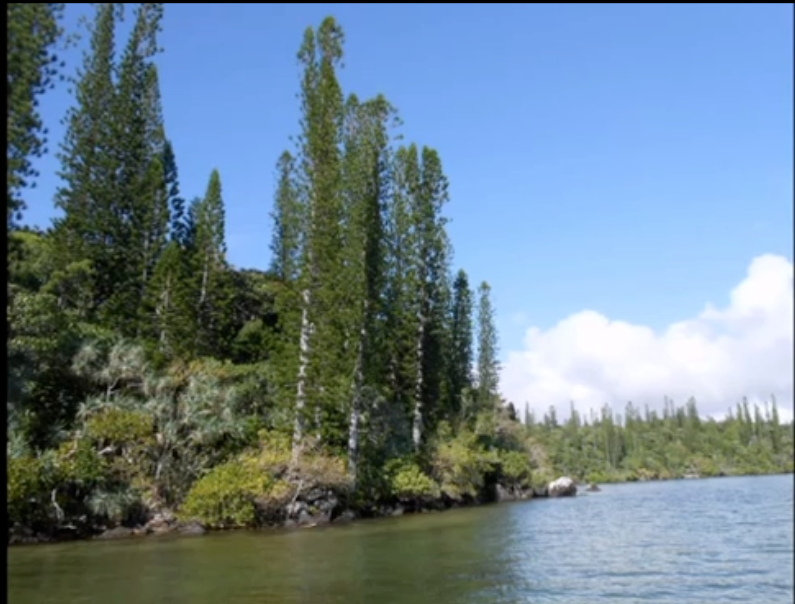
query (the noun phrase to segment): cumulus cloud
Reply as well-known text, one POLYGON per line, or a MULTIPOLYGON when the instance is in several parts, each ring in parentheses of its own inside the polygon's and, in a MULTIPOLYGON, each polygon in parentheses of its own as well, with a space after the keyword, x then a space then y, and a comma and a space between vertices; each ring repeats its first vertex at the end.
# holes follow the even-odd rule
POLYGON ((610 319, 591 309, 569 316, 545 332, 535 327, 528 329, 523 350, 509 352, 503 366, 501 384, 506 397, 522 409, 526 402, 540 416, 554 403, 560 417, 567 417, 569 401, 574 401, 579 410, 598 409, 607 401, 619 413, 627 401, 659 409, 665 394, 681 405, 691 396, 696 397, 701 414, 721 417, 745 395, 752 402, 776 397, 782 420, 791 421, 793 414, 793 263, 782 256, 764 255, 753 260, 744 279, 731 293, 729 306, 721 309, 709 304, 694 318, 670 325, 660 334, 647 327, 610 319))

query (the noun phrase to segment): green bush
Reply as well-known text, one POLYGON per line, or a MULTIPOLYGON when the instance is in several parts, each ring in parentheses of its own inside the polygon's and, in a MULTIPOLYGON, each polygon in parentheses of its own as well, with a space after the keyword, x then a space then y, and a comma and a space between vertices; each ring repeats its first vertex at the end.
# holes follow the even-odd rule
POLYGON ((138 411, 132 411, 115 408, 111 408, 102 411, 88 419, 86 423, 86 436, 102 443, 123 444, 138 442, 151 439, 153 435, 153 419, 150 414, 138 411))
POLYGON ((64 484, 68 483, 85 488, 89 488, 104 481, 108 478, 110 466, 106 458, 100 455, 89 441, 82 440, 64 442, 58 450, 55 457, 60 481, 64 484))
POLYGON ((400 499, 412 499, 435 498, 439 497, 440 493, 439 485, 422 471, 416 463, 410 462, 398 462, 391 465, 387 470, 391 477, 391 490, 392 494, 400 499))
POLYGON ((442 493, 454 500, 460 500, 467 497, 477 498, 483 488, 485 475, 493 469, 493 458, 477 444, 477 437, 469 432, 463 432, 450 441, 439 443, 432 459, 433 476, 440 485, 442 493))
POLYGON ((253 526, 256 515, 255 500, 266 495, 272 482, 269 475, 260 471, 251 459, 241 456, 241 459, 217 466, 192 486, 181 509, 181 515, 201 522, 209 527, 224 528, 253 526))
POLYGON ((7 462, 7 508, 9 523, 18 522, 24 525, 29 525, 45 518, 52 485, 52 481, 48 479, 48 474, 41 459, 34 457, 9 458, 7 462))
POLYGON ((497 458, 500 472, 500 479, 504 482, 506 486, 515 486, 524 487, 529 486, 532 474, 529 457, 526 453, 515 451, 500 451, 497 458))

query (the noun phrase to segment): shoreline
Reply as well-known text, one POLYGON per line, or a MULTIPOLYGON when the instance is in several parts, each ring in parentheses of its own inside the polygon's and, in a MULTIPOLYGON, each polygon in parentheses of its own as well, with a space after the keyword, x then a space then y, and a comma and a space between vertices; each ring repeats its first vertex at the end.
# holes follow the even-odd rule
MULTIPOLYGON (((344 508, 327 520, 317 519, 313 522, 302 523, 292 519, 287 519, 277 524, 266 524, 261 526, 243 527, 207 528, 194 520, 176 520, 164 531, 146 531, 144 527, 124 527, 120 525, 95 533, 60 537, 51 535, 35 534, 15 539, 10 529, 7 547, 30 547, 77 542, 108 541, 133 541, 147 539, 195 537, 221 533, 244 532, 268 533, 287 532, 316 528, 327 529, 359 523, 409 516, 442 513, 453 510, 512 503, 529 502, 535 499, 552 499, 590 494, 587 483, 576 482, 577 493, 573 495, 550 496, 545 493, 546 488, 529 488, 517 495, 504 496, 488 500, 454 501, 437 500, 425 502, 412 501, 378 505, 358 511, 352 508, 344 508)), ((697 480, 775 476, 793 476, 793 471, 755 474, 733 474, 612 481, 602 481, 599 485, 610 485, 697 480)), ((20 527, 20 531, 30 531, 25 527, 20 527)))

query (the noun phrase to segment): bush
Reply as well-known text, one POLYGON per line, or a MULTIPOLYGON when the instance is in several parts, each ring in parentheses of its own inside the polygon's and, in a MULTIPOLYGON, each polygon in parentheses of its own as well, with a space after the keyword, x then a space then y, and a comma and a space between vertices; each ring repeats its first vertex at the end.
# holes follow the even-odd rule
POLYGON ((68 483, 85 489, 89 489, 107 479, 110 467, 108 461, 98 453, 91 443, 85 440, 63 442, 56 453, 56 463, 60 481, 64 484, 68 483))
POLYGON ((104 410, 88 419, 85 428, 86 436, 101 443, 120 445, 144 441, 152 438, 154 429, 153 418, 150 414, 138 411, 132 411, 116 408, 109 408, 104 410))
POLYGON ((476 436, 468 432, 463 432, 451 440, 439 444, 432 460, 433 476, 440 485, 442 493, 454 500, 460 500, 467 497, 474 498, 478 497, 484 485, 484 475, 493 469, 493 461, 483 449, 477 445, 476 436))
POLYGON ((7 464, 7 509, 9 524, 16 522, 28 526, 46 519, 46 513, 53 481, 49 480, 41 459, 35 457, 27 456, 16 458, 9 458, 7 464))
POLYGON ((438 498, 440 494, 439 485, 422 471, 416 463, 396 460, 387 467, 387 473, 391 475, 390 488, 392 494, 402 500, 438 498))
POLYGON ((528 454, 517 451, 499 451, 498 458, 500 477, 506 486, 513 486, 524 487, 529 486, 532 473, 528 454))
POLYGON ((221 528, 253 526, 255 519, 255 500, 266 495, 272 482, 269 476, 259 470, 251 457, 241 456, 241 459, 217 466, 206 475, 197 481, 190 490, 182 507, 182 515, 197 520, 210 527, 221 528))

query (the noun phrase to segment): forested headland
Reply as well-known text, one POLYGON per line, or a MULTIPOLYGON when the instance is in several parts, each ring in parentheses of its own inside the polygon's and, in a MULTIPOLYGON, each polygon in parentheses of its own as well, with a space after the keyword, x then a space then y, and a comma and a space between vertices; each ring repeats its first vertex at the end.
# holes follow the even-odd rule
POLYGON ((423 143, 403 142, 399 112, 383 95, 362 99, 340 87, 345 33, 331 16, 298 39, 300 123, 280 158, 262 158, 278 172, 273 200, 263 200, 263 216, 271 204, 272 233, 269 270, 240 269, 227 262, 225 232, 223 175, 213 170, 204 191, 181 191, 177 155, 164 122, 157 65, 163 3, 135 4, 132 31, 119 53, 115 49, 122 4, 98 3, 87 31, 88 47, 73 83, 73 103, 58 153, 61 185, 53 201, 60 213, 45 231, 24 226, 25 193, 37 182, 32 162, 46 150, 45 131, 36 103, 66 71, 53 53, 66 34, 61 27, 63 4, 8 4, 7 278, 8 418, 7 445, 9 537, 23 533, 41 537, 91 535, 116 526, 144 526, 156 516, 165 523, 197 521, 209 528, 275 525, 390 513, 397 509, 426 509, 493 500, 498 492, 520 497, 561 474, 592 482, 793 471, 793 429, 780 423, 774 399, 762 409, 743 401, 725 421, 701 419, 693 399, 680 409, 667 399, 662 414, 628 405, 622 418, 607 407, 597 416, 580 417, 573 405, 569 420, 559 425, 553 406, 544 418, 520 417, 499 392, 498 342, 489 284, 471 284, 465 269, 456 266, 446 228, 449 186, 439 151, 423 143))

